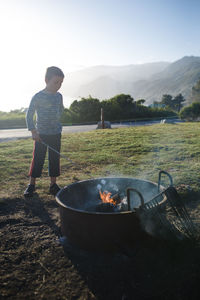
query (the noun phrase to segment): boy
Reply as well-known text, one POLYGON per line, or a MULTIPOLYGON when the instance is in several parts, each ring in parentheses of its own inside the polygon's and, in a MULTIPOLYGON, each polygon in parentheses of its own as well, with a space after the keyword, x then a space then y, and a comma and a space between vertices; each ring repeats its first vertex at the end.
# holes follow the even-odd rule
MULTIPOLYGON (((60 121, 61 114, 63 110, 63 102, 62 95, 57 92, 61 87, 64 77, 62 70, 53 66, 48 68, 47 68, 45 76, 46 88, 34 95, 29 106, 26 117, 27 129, 31 131, 34 144, 33 157, 29 172, 30 180, 29 184, 24 193, 24 197, 32 197, 35 189, 36 178, 40 177, 42 172, 43 167, 46 154, 47 148, 42 142, 43 142, 60 152, 61 142, 61 133, 62 129, 60 121), (34 123, 33 119, 36 112, 36 126, 34 123)), ((49 193, 55 196, 60 189, 56 182, 56 177, 60 175, 60 158, 58 154, 48 148, 48 168, 50 179, 50 184, 49 193)))

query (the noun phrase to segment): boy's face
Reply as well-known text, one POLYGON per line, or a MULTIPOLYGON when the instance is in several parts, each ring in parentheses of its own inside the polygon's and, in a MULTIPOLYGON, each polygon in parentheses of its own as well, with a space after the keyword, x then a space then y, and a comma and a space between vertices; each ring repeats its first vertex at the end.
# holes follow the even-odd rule
POLYGON ((52 93, 56 93, 60 88, 62 84, 64 78, 59 76, 54 76, 50 79, 46 79, 45 82, 46 80, 46 87, 47 91, 48 91, 52 93))

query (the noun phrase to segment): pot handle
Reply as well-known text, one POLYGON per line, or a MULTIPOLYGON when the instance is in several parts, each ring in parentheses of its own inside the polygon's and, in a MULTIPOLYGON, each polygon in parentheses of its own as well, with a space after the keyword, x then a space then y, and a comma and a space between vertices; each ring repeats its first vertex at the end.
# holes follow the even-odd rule
POLYGON ((145 205, 144 204, 144 199, 142 195, 137 189, 129 187, 128 189, 127 187, 126 193, 127 191, 127 196, 128 210, 129 211, 131 210, 130 203, 130 192, 132 191, 138 194, 139 197, 141 202, 141 206, 145 205))
POLYGON ((160 191, 161 179, 162 174, 163 174, 167 175, 170 181, 170 186, 173 186, 173 181, 172 176, 167 172, 162 170, 159 172, 158 187, 158 193, 160 191))

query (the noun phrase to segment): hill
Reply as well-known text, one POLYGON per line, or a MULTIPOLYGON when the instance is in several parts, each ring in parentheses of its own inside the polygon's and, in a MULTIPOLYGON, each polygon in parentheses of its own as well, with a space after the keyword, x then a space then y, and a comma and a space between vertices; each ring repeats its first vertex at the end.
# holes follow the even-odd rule
POLYGON ((64 94, 71 97, 85 97, 91 95, 100 99, 106 99, 120 93, 130 94, 135 100, 142 98, 146 99, 146 103, 150 104, 155 100, 160 101, 163 94, 170 94, 174 96, 180 93, 187 99, 187 103, 190 103, 191 89, 200 77, 200 57, 186 56, 172 63, 164 62, 151 63, 139 65, 117 66, 96 66, 82 70, 77 72, 71 73, 64 88, 64 94))
POLYGON ((151 77, 150 80, 144 80, 136 82, 133 82, 132 86, 131 91, 136 98, 142 98, 146 99, 148 103, 152 103, 154 99, 155 100, 160 100, 163 94, 171 94, 173 97, 180 93, 185 97, 188 103, 190 103, 191 91, 194 84, 199 80, 200 76, 200 57, 185 57, 175 62, 170 64, 166 69, 159 73, 151 77))
POLYGON ((127 90, 130 90, 132 83, 141 80, 147 80, 153 75, 163 71, 170 63, 164 62, 157 62, 155 63, 150 63, 138 65, 116 66, 95 66, 88 68, 83 69, 69 74, 69 76, 63 86, 65 96, 72 97, 86 97, 89 95, 102 99, 106 99, 115 95, 122 92, 127 93, 127 90))

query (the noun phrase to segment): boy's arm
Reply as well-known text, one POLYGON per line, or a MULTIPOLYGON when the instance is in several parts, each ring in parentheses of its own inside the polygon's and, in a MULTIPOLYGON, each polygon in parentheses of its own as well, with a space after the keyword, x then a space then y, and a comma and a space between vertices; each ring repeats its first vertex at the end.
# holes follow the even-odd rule
POLYGON ((64 110, 63 100, 63 96, 61 95, 60 109, 60 110, 61 115, 64 110))
POLYGON ((36 102, 34 97, 33 97, 29 106, 26 116, 26 122, 28 130, 31 131, 33 140, 40 141, 40 138, 38 133, 35 127, 35 125, 33 119, 36 109, 36 105, 35 101, 36 102))

